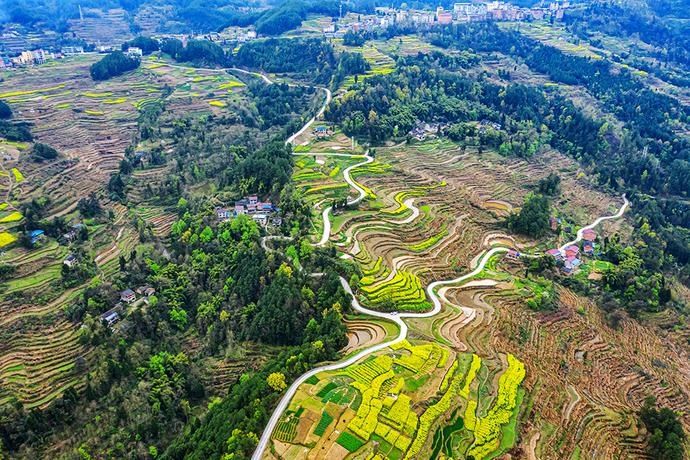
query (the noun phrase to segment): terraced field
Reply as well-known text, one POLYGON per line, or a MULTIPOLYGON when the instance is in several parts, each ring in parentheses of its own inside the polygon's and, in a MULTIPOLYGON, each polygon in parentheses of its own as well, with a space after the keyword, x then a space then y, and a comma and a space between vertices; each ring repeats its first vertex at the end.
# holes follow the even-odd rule
MULTIPOLYGON (((546 458, 555 458, 567 451, 554 439, 546 420, 535 420, 529 425, 520 424, 533 415, 534 398, 544 398, 538 376, 549 377, 538 367, 540 356, 526 361, 519 345, 504 336, 511 323, 502 302, 510 303, 526 317, 536 317, 525 309, 526 301, 544 288, 539 280, 525 280, 498 255, 491 258, 481 272, 461 285, 444 286, 436 291, 444 305, 440 314, 432 318, 409 318, 411 341, 399 343, 340 370, 315 374, 297 389, 262 458, 386 458, 416 458, 421 453, 432 453, 430 458, 457 457, 493 458, 518 445, 524 450, 530 443, 546 458), (448 358, 428 361, 434 353, 448 358), (525 438, 529 431, 534 443, 525 438)), ((558 172, 564 183, 563 200, 558 203, 557 213, 578 227, 617 210, 621 203, 592 189, 576 164, 551 151, 529 163, 484 152, 481 157, 470 148, 462 149, 449 141, 433 140, 424 143, 377 148, 375 161, 352 171, 352 179, 367 193, 363 203, 334 214, 328 240, 362 271, 358 286, 352 286, 362 306, 390 312, 424 312, 432 307, 426 288, 432 281, 455 278, 478 264, 478 255, 488 248, 507 245, 533 252, 550 245, 566 243, 554 236, 550 241, 519 240, 504 234, 499 221, 519 205, 534 183, 551 172, 558 172)), ((303 157, 297 160, 299 168, 294 179, 306 192, 312 179, 338 190, 337 198, 356 193, 346 184, 338 187, 337 174, 327 174, 337 167, 314 153, 308 164, 303 157), (310 175, 321 168, 319 177, 310 175)), ((298 138, 300 155, 312 155, 318 143, 305 136, 298 138)), ((614 419, 627 416, 608 400, 605 412, 614 419)), ((551 389, 561 397, 571 391, 554 380, 551 389)), ((364 329, 362 321, 350 326, 353 336, 364 329)), ((605 231, 612 232, 622 224, 606 223, 605 231)), ((581 453, 594 447, 594 443, 577 446, 581 453)), ((346 143, 335 136, 335 144, 345 148, 346 143)), ((613 442, 606 448, 619 452, 613 442)), ((562 302, 567 302, 567 293, 561 292, 562 302)))
MULTIPOLYGON (((342 46, 342 39, 334 39, 333 42, 337 50, 352 52, 359 52, 369 62, 371 69, 364 75, 357 78, 365 79, 371 76, 378 75, 384 75, 392 73, 395 68, 395 63, 394 59, 379 50, 375 44, 371 43, 366 43, 362 46, 358 47, 342 46)), ((343 82, 342 87, 346 88, 355 83, 355 76, 349 76, 343 82)))
MULTIPOLYGON (((118 259, 121 254, 129 254, 138 243, 138 232, 131 224, 133 216, 142 219, 152 227, 155 236, 165 239, 176 216, 170 208, 150 203, 152 196, 147 195, 166 177, 167 169, 160 167, 134 171, 128 208, 110 200, 105 189, 111 173, 117 170, 127 148, 137 132, 137 118, 147 109, 165 101, 165 116, 171 119, 182 113, 192 115, 223 114, 229 106, 242 100, 245 84, 235 76, 222 72, 178 67, 155 57, 145 58, 140 69, 121 77, 98 83, 91 80, 88 67, 101 56, 84 55, 2 74, 0 97, 10 104, 18 121, 29 122, 36 141, 52 145, 61 155, 55 161, 35 162, 28 157, 32 144, 0 141, 0 238, 1 262, 16 267, 13 277, 2 285, 0 304, 0 323, 2 327, 0 349, 0 405, 15 398, 28 408, 44 406, 68 388, 83 386, 83 372, 89 363, 90 349, 79 342, 79 325, 66 320, 63 310, 76 300, 84 286, 65 290, 61 282, 62 262, 72 249, 50 237, 28 250, 17 243, 23 220, 18 204, 34 199, 46 202, 46 217, 62 217, 70 224, 85 223, 89 230, 88 256, 94 260, 100 279, 107 279, 119 271, 118 259), (76 208, 78 200, 92 193, 99 196, 102 207, 114 217, 107 223, 81 219, 76 208)), ((137 147, 144 150, 153 146, 143 144, 137 147)), ((224 373, 230 379, 233 375, 229 370, 224 373)), ((172 145, 159 146, 170 150, 172 145)))

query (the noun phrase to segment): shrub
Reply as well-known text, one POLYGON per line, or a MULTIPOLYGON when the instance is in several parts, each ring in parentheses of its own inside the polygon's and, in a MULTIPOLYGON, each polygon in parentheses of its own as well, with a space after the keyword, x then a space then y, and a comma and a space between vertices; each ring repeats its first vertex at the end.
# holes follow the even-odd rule
POLYGON ((12 117, 12 111, 9 105, 4 101, 0 100, 0 119, 8 119, 12 117))
POLYGON ((508 222, 509 228, 513 231, 536 238, 540 237, 546 234, 550 227, 549 216, 550 218, 550 205, 548 199, 542 195, 530 194, 527 198, 519 214, 514 214, 509 217, 508 222))
POLYGON ((678 460, 684 458, 684 448, 683 443, 686 436, 684 432, 683 427, 677 416, 672 410, 667 408, 657 409, 655 406, 656 402, 653 396, 645 399, 644 404, 639 413, 640 417, 651 435, 648 442, 648 452, 653 459, 678 460))
POLYGON ((31 152, 33 160, 40 161, 53 159, 58 156, 58 152, 52 147, 48 145, 41 143, 36 143, 33 147, 31 152))

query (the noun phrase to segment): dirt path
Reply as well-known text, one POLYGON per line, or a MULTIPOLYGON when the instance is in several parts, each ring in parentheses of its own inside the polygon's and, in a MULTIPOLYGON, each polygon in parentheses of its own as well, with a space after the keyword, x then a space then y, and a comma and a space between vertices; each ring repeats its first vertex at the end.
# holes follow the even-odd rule
POLYGON ((529 446, 527 452, 527 459, 530 460, 538 460, 538 458, 536 454, 536 450, 537 444, 540 438, 541 434, 538 430, 531 437, 529 442, 529 446))

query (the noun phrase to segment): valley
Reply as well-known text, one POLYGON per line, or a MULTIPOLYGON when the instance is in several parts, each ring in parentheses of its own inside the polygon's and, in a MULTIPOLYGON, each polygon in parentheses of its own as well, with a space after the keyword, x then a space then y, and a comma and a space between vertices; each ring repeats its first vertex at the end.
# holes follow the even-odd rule
POLYGON ((484 2, 379 6, 358 1, 335 4, 296 0, 273 3, 115 2, 107 7, 66 1, 62 10, 0 1, 0 238, 0 458, 220 460, 549 459, 686 459, 690 411, 688 306, 690 265, 688 60, 683 22, 645 2, 639 13, 625 5, 484 2))

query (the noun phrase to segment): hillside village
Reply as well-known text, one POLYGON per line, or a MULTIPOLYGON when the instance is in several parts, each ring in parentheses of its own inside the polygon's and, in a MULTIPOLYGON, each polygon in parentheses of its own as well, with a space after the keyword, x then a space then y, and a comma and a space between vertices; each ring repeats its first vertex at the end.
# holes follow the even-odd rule
POLYGON ((690 235, 684 206, 690 169, 690 110, 681 99, 690 66, 672 60, 690 57, 664 41, 641 49, 646 38, 579 29, 622 25, 605 6, 546 0, 536 3, 477 0, 442 4, 412 2, 376 7, 366 1, 282 0, 268 3, 194 0, 112 0, 104 10, 65 0, 67 16, 52 22, 34 8, 38 22, 10 14, 19 24, 0 23, 0 190, 0 458, 284 459, 383 460, 393 459, 630 458, 685 460, 690 429, 690 388, 686 381, 690 292, 690 235))
POLYGON ((270 201, 266 202, 261 202, 256 195, 249 195, 235 202, 233 207, 216 207, 215 211, 218 222, 226 222, 240 215, 248 215, 260 226, 264 228, 268 226, 279 227, 282 223, 282 219, 278 214, 280 210, 273 205, 270 201))
MULTIPOLYGON (((50 61, 88 52, 108 53, 119 49, 122 44, 134 36, 128 29, 125 11, 120 9, 104 11, 96 9, 80 9, 81 17, 69 21, 70 31, 61 35, 51 31, 40 33, 28 30, 17 24, 8 23, 0 26, 0 70, 43 64, 50 61)), ((321 29, 322 35, 329 39, 335 38, 342 39, 347 32, 365 32, 384 31, 389 28, 402 26, 431 27, 479 21, 560 21, 570 5, 569 0, 550 2, 548 6, 527 8, 500 1, 463 2, 455 3, 450 11, 440 6, 433 10, 377 7, 373 15, 349 13, 332 18, 332 22, 321 29)), ((160 39, 171 38, 179 39, 184 44, 193 39, 202 39, 211 41, 225 47, 231 47, 264 37, 257 33, 253 26, 245 27, 230 26, 221 31, 202 34, 176 34, 157 31, 155 16, 146 20, 152 37, 160 39)), ((136 48, 129 51, 130 55, 141 56, 136 48)))

